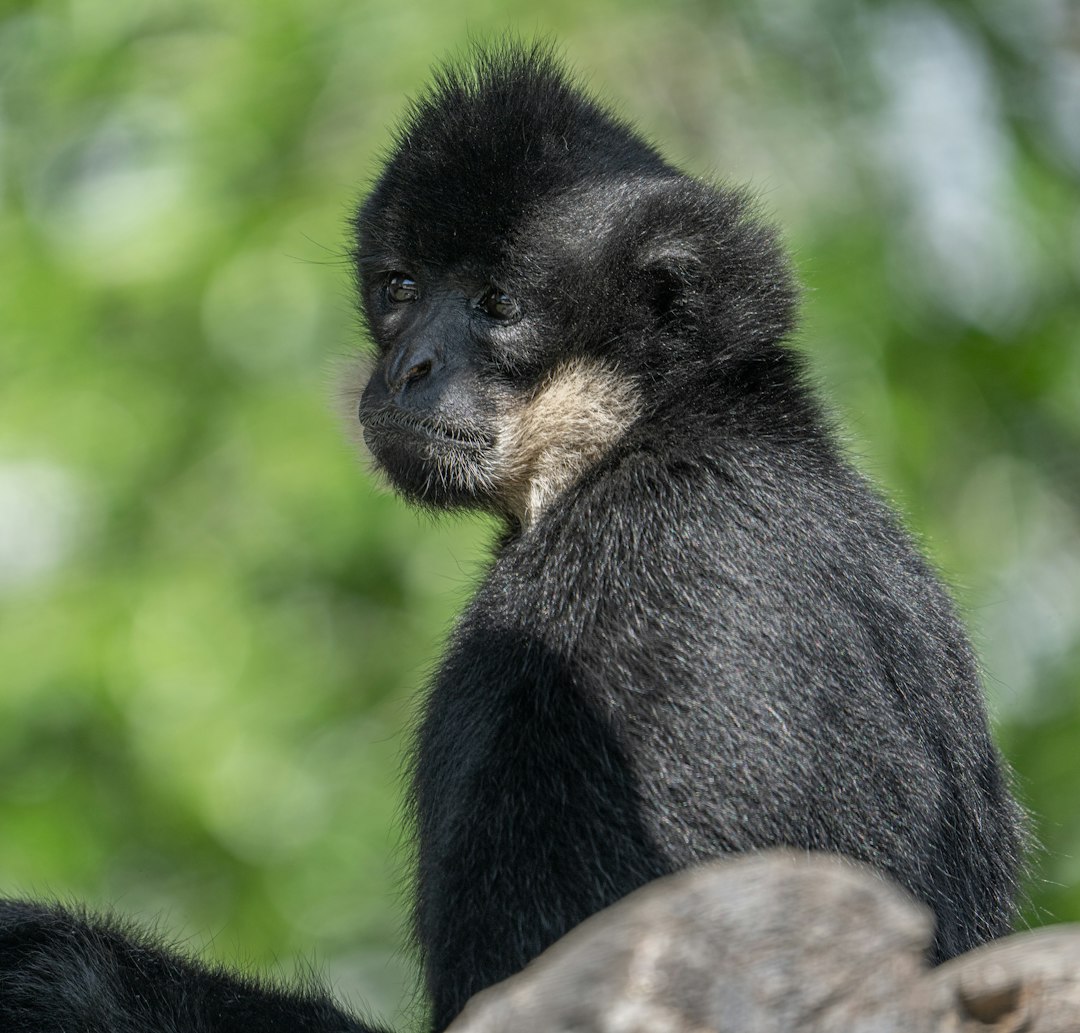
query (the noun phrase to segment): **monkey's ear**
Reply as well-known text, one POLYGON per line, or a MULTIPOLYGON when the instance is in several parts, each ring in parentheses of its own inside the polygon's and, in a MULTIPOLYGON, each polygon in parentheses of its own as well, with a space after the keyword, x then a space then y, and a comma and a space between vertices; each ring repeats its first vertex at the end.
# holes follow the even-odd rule
POLYGON ((682 307, 701 289, 704 279, 704 268, 700 257, 684 245, 675 242, 651 246, 641 257, 640 267, 644 285, 645 302, 657 318, 663 319, 682 307))

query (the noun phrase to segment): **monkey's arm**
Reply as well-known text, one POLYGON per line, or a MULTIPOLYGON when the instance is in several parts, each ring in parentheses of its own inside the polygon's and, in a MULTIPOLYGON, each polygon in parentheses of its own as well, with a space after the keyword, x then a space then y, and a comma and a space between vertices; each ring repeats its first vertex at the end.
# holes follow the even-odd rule
POLYGON ((112 919, 93 917, 55 905, 23 901, 0 900, 0 1029, 36 1033, 257 1033, 381 1033, 340 1011, 317 985, 288 989, 197 963, 112 919))

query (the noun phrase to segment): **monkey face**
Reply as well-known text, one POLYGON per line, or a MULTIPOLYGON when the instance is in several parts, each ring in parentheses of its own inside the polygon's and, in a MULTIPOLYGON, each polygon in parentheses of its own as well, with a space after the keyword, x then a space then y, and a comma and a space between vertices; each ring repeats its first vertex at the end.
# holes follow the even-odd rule
POLYGON ((402 495, 418 503, 439 508, 491 508, 499 487, 499 417, 511 407, 516 390, 506 371, 500 368, 491 337, 501 331, 505 333, 522 318, 522 306, 508 294, 490 287, 472 289, 452 278, 396 269, 365 274, 365 300, 372 332, 379 349, 377 364, 360 399, 358 415, 364 431, 364 439, 376 461, 402 495))
POLYGON ((539 299, 516 296, 475 278, 365 269, 363 276, 365 309, 379 358, 359 399, 358 414, 370 453, 397 490, 408 499, 431 508, 477 508, 491 511, 525 528, 617 440, 637 415, 641 404, 634 383, 600 358, 584 356, 551 356, 538 343, 552 335, 541 315, 530 317, 529 307, 539 299))

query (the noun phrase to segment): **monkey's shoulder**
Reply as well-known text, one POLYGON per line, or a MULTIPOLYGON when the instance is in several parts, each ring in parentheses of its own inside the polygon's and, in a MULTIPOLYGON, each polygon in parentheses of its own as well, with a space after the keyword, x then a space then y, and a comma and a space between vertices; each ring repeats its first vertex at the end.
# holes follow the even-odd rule
POLYGON ((666 569, 675 578, 709 576, 716 563, 742 555, 749 562, 774 549, 793 559, 810 547, 817 553, 840 549, 909 552, 911 540, 880 496, 830 443, 798 437, 762 441, 751 434, 708 428, 677 433, 669 428, 655 438, 643 435, 603 459, 554 501, 534 526, 507 537, 498 550, 489 582, 589 578, 589 572, 623 573, 622 581, 632 585, 636 571, 666 569))
POLYGON ((454 634, 461 652, 475 652, 477 641, 541 642, 560 653, 579 652, 584 642, 599 652, 643 625, 661 629, 667 640, 686 647, 703 639, 768 627, 792 640, 797 630, 865 623, 886 610, 915 611, 934 600, 934 611, 948 610, 939 583, 887 506, 841 457, 794 444, 784 447, 728 438, 664 449, 631 444, 608 457, 552 504, 536 525, 505 540, 454 634))

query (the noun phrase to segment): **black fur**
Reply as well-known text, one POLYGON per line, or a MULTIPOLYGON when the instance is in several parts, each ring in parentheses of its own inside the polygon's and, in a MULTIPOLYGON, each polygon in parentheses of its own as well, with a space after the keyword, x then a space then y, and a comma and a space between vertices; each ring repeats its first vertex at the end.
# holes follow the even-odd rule
MULTIPOLYGON (((436 1030, 444 1029, 474 992, 514 972, 581 920, 651 879, 717 855, 783 844, 859 857, 890 874, 933 908, 939 924, 932 957, 939 961, 1009 930, 1024 828, 987 730, 976 663, 947 595, 886 506, 845 461, 784 339, 792 330, 796 292, 780 249, 742 194, 688 178, 576 89, 545 49, 508 45, 479 53, 470 67, 445 70, 411 111, 384 170, 357 219, 361 296, 379 361, 360 408, 373 454, 405 495, 431 507, 484 506, 507 518, 492 565, 451 639, 416 736, 412 802, 418 841, 416 931, 436 1030), (544 506, 526 515, 510 499, 506 426, 572 358, 617 379, 636 399, 619 432, 544 506), (492 288, 520 304, 519 321, 493 319, 483 307, 492 288)), ((120 931, 56 910, 11 903, 0 914, 0 1028, 44 1031, 366 1030, 313 995, 292 997, 198 968, 120 931)))
POLYGON ((89 916, 79 909, 11 900, 0 902, 0 1029, 7 1033, 378 1033, 341 1012, 315 980, 305 987, 285 988, 197 963, 180 950, 165 949, 149 935, 113 919, 89 916))

